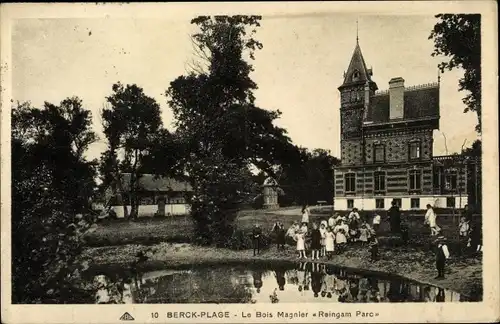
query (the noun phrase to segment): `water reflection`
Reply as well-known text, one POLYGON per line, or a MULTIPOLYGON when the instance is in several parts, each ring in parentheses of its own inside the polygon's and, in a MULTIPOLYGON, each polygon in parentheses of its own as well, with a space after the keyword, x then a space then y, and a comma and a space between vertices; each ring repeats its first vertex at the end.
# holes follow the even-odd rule
POLYGON ((184 270, 166 270, 150 272, 142 274, 98 275, 93 279, 98 288, 95 303, 269 303, 322 302, 370 303, 379 302, 451 302, 464 301, 463 297, 454 292, 431 286, 413 282, 400 278, 383 278, 372 275, 363 275, 312 262, 302 262, 295 265, 270 265, 264 266, 255 264, 232 266, 223 265, 184 270))

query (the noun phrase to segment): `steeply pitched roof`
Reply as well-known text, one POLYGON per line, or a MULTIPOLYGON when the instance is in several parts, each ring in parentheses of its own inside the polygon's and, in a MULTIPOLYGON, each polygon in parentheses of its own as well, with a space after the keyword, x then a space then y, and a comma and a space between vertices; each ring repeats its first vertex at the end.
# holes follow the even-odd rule
POLYGON ((360 82, 363 83, 367 81, 371 81, 370 71, 367 69, 366 64, 364 59, 358 42, 357 42, 348 68, 346 73, 345 73, 343 85, 360 82), (353 78, 354 74, 356 71, 360 74, 357 78, 353 78))
MULTIPOLYGON (((433 117, 439 117, 439 85, 434 83, 425 85, 406 88, 404 92, 404 114, 403 119, 406 120, 433 117)), ((385 92, 372 96, 368 110, 367 120, 376 123, 389 122, 390 104, 390 99, 389 92, 385 90, 385 92)))
MULTIPOLYGON (((179 192, 192 191, 192 187, 189 183, 176 180, 171 178, 163 177, 156 178, 156 176, 152 174, 143 174, 139 179, 139 185, 141 189, 148 191, 175 191, 179 192)), ((123 188, 125 191, 129 190, 131 177, 131 173, 122 173, 122 180, 123 188)))

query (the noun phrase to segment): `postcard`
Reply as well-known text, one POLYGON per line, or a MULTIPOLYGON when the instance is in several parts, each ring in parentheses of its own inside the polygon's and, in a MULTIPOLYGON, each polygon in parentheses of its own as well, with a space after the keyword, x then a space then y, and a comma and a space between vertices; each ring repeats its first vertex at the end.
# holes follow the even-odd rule
POLYGON ((2 323, 316 323, 495 322, 500 319, 499 258, 497 3, 492 1, 400 1, 339 2, 131 3, 1 4, 1 125, 2 323))

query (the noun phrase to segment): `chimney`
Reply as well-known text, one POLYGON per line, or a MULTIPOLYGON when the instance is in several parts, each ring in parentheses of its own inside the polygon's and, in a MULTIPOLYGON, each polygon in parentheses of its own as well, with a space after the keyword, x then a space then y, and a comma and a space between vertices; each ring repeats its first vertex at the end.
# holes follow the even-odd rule
POLYGON ((389 86, 390 108, 390 113, 389 115, 391 120, 394 119, 400 119, 404 117, 404 79, 401 77, 392 78, 389 82, 389 86))

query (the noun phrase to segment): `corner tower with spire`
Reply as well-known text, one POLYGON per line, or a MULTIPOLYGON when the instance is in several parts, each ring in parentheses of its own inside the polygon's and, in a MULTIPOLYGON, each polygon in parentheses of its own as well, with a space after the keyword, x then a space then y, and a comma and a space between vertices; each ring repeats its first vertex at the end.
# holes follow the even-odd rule
POLYGON ((344 79, 342 85, 337 89, 340 91, 341 103, 340 111, 341 117, 341 147, 342 153, 341 158, 342 162, 347 162, 347 159, 354 160, 361 164, 362 160, 362 153, 361 144, 363 123, 366 119, 367 113, 370 103, 370 99, 378 88, 376 83, 372 79, 373 74, 372 69, 368 69, 362 54, 358 37, 356 37, 356 44, 347 70, 344 74, 344 79))

